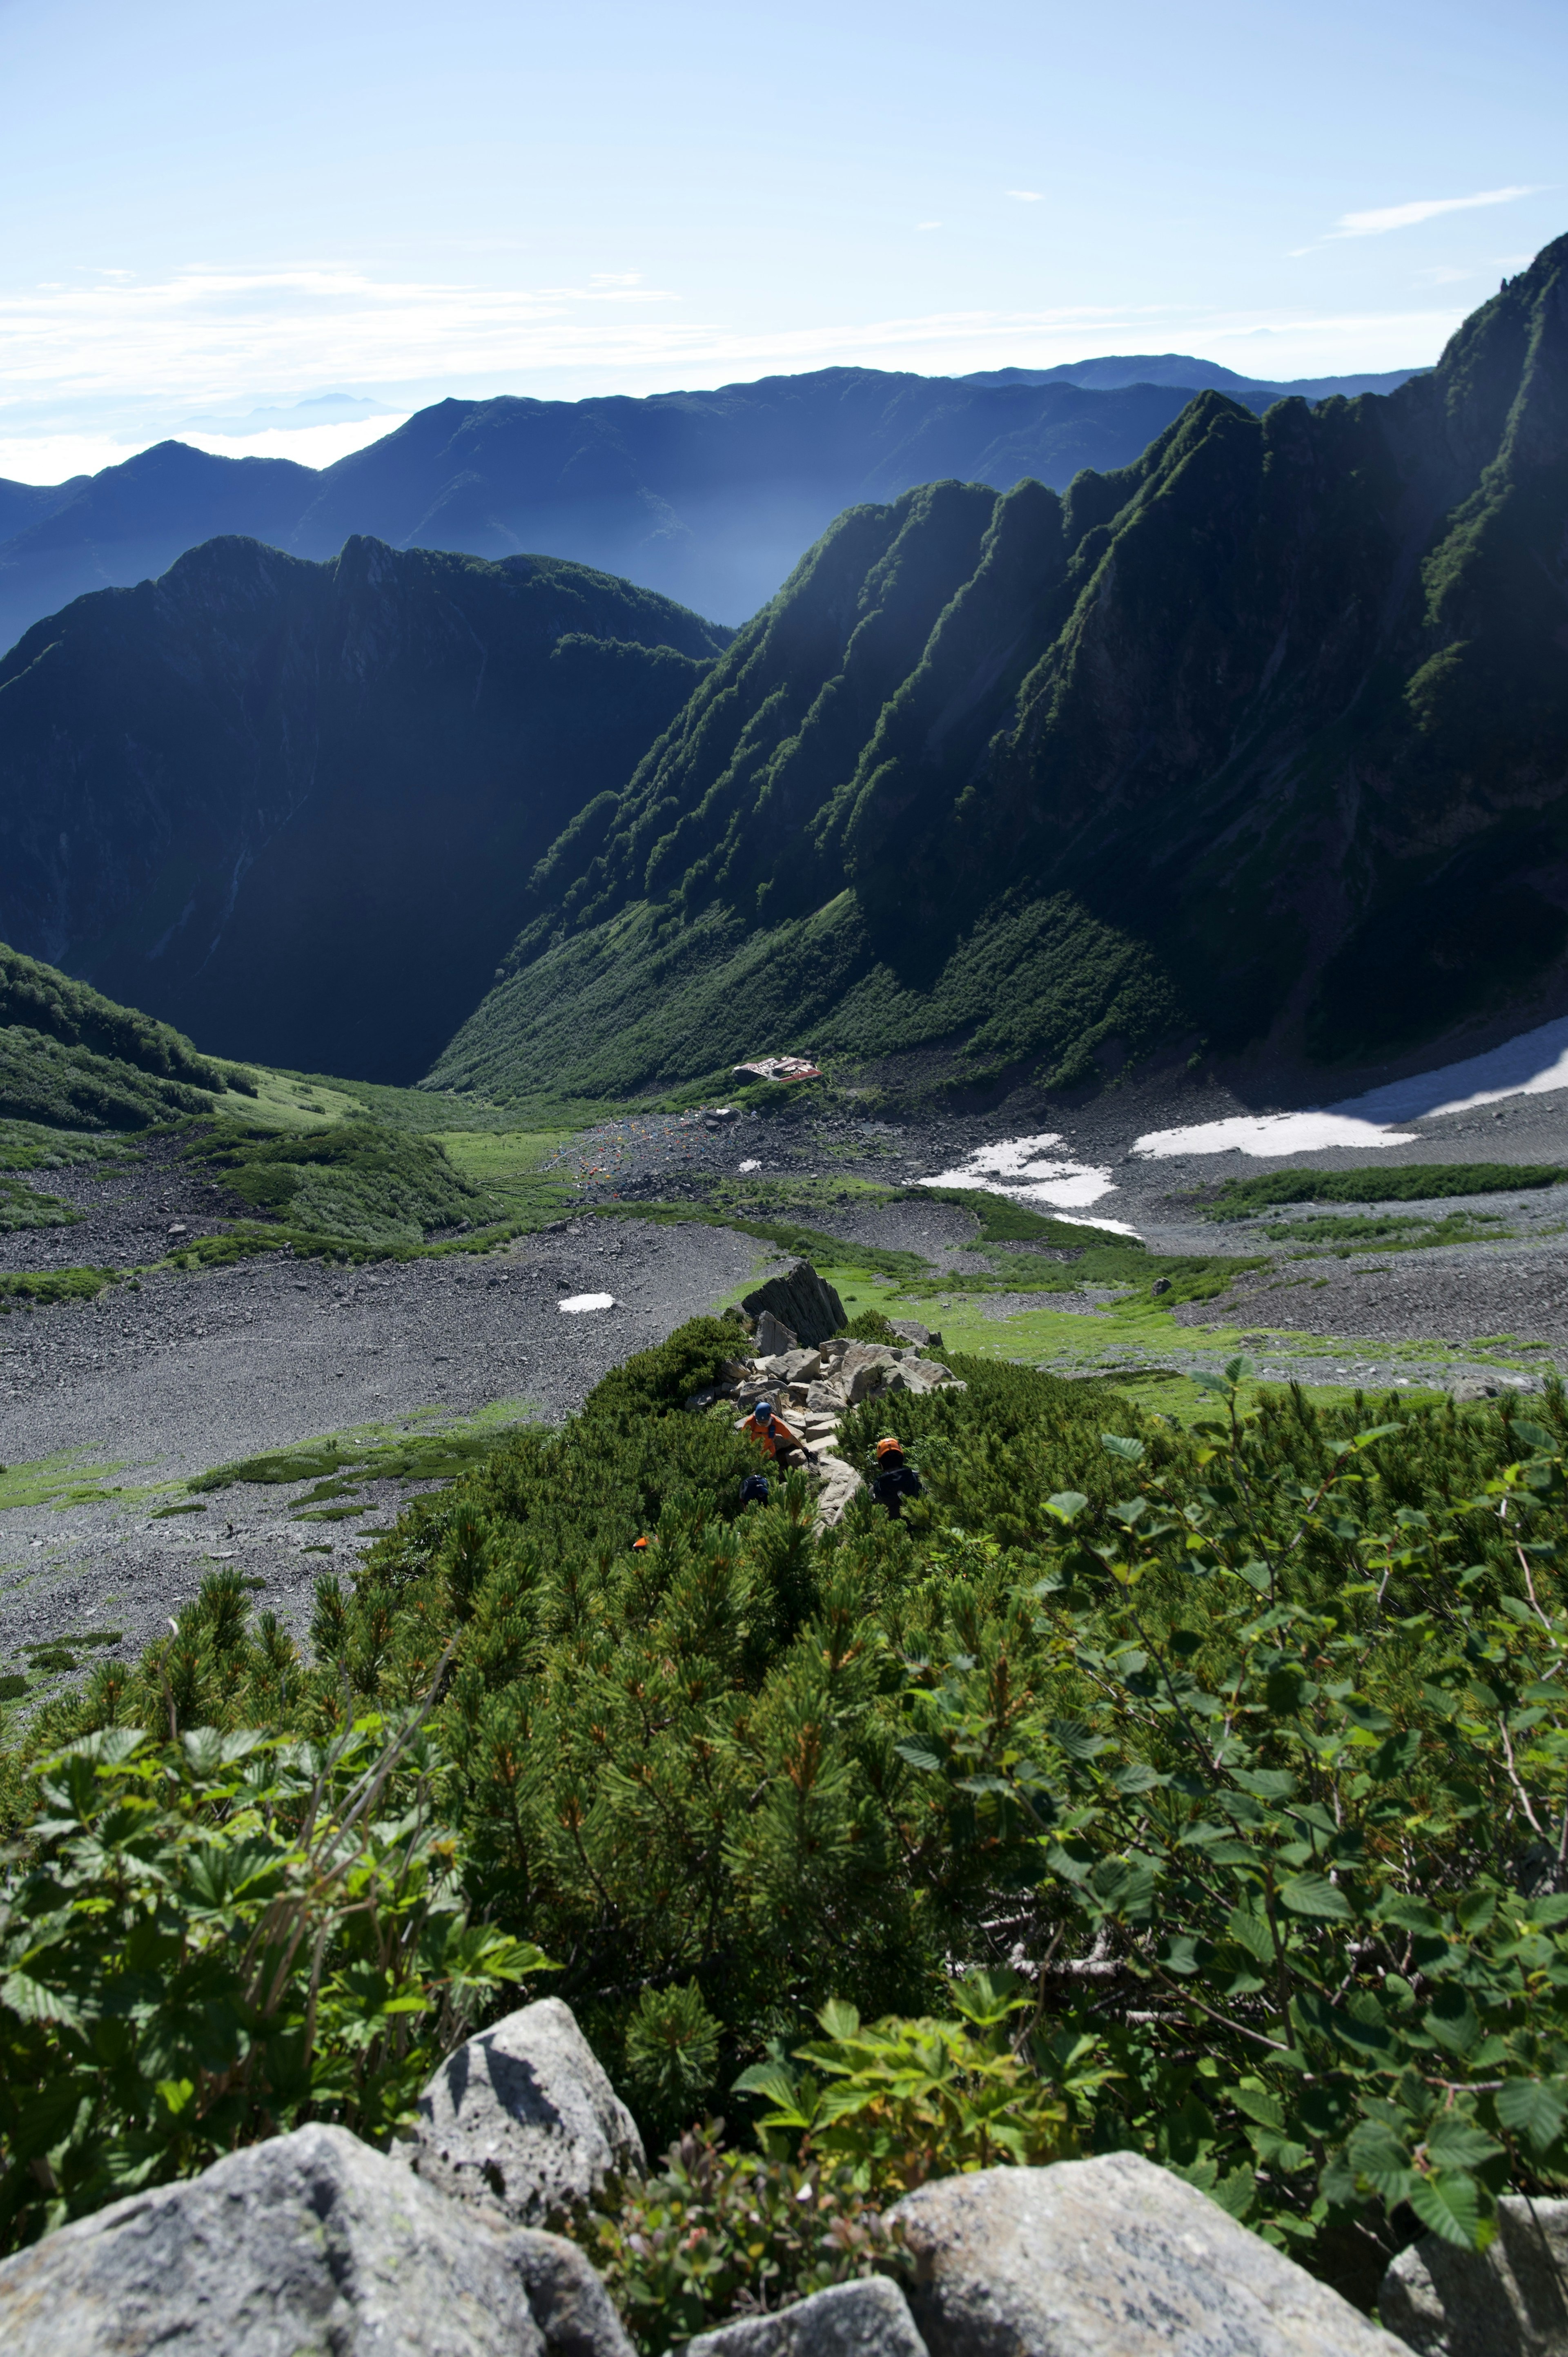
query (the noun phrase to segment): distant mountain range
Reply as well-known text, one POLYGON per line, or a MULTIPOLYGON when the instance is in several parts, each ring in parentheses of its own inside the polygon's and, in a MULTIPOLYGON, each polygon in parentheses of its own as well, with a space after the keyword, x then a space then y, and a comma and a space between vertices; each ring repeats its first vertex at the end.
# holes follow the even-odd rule
POLYGON ((231 537, 187 554, 156 583, 86 597, 28 633, 0 664, 0 938, 239 1056, 375 1080, 417 1079, 488 987, 524 915, 528 873, 585 799, 622 783, 732 635, 630 584, 548 558, 487 562, 352 539, 331 563, 317 565, 231 537))
POLYGON ((1299 387, 1252 386, 1211 363, 1171 354, 1154 359, 1100 360, 1047 371, 1004 371, 957 381, 841 368, 707 392, 563 403, 509 398, 441 402, 365 449, 318 471, 281 459, 227 458, 167 441, 100 474, 46 488, 0 481, 0 648, 82 592, 157 577, 186 550, 219 534, 243 533, 307 558, 332 557, 351 533, 498 558, 515 554, 555 554, 614 572, 734 624, 746 619, 776 591, 802 554, 845 506, 950 475, 1005 489, 1027 475, 1063 489, 1080 468, 1114 468, 1132 461, 1175 416, 1192 389, 1218 383, 1259 405, 1286 392, 1385 390, 1401 377, 1313 381, 1299 387))
POLYGON ((772 605, 743 630, 622 792, 588 802, 532 879, 532 911, 501 981, 435 1068, 436 1083, 509 1096, 603 1097, 722 1075, 731 1060, 766 1049, 837 1056, 891 1084, 993 1093, 1026 1077, 1056 1091, 1093 1085, 1155 1055, 1244 1059, 1266 1072, 1368 1069, 1484 1022, 1539 1020, 1568 999, 1568 237, 1468 319, 1433 371, 1380 400, 1253 409, 1202 391, 1133 466, 1054 490, 941 482, 842 516, 772 605))
POLYGON ((355 534, 325 564, 230 536, 185 554, 159 581, 82 597, 29 630, 0 665, 0 938, 189 1034, 204 1052, 466 1091, 535 1110, 725 1081, 741 1055, 810 1049, 891 1088, 992 1098, 1025 1079, 1056 1091, 1095 1087, 1154 1057, 1225 1059, 1231 1072, 1358 1074, 1501 1022, 1538 1021, 1568 1001, 1568 238, 1467 320, 1434 370, 1379 398, 1272 404, 1212 389, 976 386, 843 371, 654 403, 444 404, 318 477, 296 530, 334 541, 371 485, 402 541, 482 529, 490 483, 530 478, 612 537, 630 529, 646 481, 703 482, 716 550, 730 510, 749 529, 781 484, 865 463, 940 478, 847 507, 738 634, 647 589, 563 559, 457 555, 355 534), (1075 471, 1067 493, 1029 474, 1003 490, 950 460, 956 443, 1019 450, 1182 403, 1130 465, 1075 471))

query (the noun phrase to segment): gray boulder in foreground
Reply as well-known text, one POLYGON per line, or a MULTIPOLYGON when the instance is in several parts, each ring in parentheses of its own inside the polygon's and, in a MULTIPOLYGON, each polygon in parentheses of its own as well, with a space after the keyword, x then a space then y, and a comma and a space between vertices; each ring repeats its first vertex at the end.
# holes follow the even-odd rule
POLYGON ((744 2319, 691 2340, 685 2357, 928 2357, 901 2291, 886 2277, 871 2277, 829 2287, 778 2312, 744 2319))
POLYGON ((1400 2343, 1185 2182, 1136 2155, 1117 2153, 1045 2168, 1002 2168, 931 2182, 906 2197, 890 2214, 903 2224, 914 2271, 908 2304, 931 2357, 1409 2357, 1400 2343))
POLYGON ((419 2099, 417 2124, 399 2149, 418 2175, 447 2194, 495 2207, 518 2224, 536 2225, 554 2211, 585 2201, 611 2175, 640 2173, 647 2164, 639 2131, 564 2001, 549 1997, 520 2009, 466 2042, 446 2060, 419 2099))
POLYGON ((53 2234, 0 2266, 0 2348, 10 2357, 542 2357, 544 2343, 529 2308, 525 2281, 507 2245, 524 2238, 496 2233, 338 2127, 311 2126, 226 2157, 196 2179, 132 2196, 53 2234))
POLYGON ((502 2246, 509 2261, 522 2280, 532 2318, 543 2338, 547 2357, 636 2357, 636 2353, 600 2277, 582 2250, 569 2240, 551 2233, 518 2229, 505 2235, 502 2246))
POLYGON ((1497 2237, 1485 2254, 1465 2251, 1430 2233, 1397 2256, 1383 2278, 1377 2305, 1384 2324, 1421 2357, 1568 2357, 1568 2201, 1508 2196, 1498 2202, 1497 2237))

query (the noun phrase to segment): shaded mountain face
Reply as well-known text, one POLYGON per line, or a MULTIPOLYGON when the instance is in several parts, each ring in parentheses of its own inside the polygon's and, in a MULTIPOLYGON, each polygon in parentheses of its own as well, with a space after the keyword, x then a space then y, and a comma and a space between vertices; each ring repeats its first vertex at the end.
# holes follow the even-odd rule
POLYGON ((541 866, 510 972, 435 1067, 439 1082, 506 1092, 607 1093, 719 1071, 737 1055, 806 1048, 977 1089, 1028 1075, 1055 1089, 1086 1083, 1154 1050, 1251 1057, 1268 1070, 1372 1067, 1499 1016, 1559 1011, 1568 971, 1568 238, 1468 320, 1434 371, 1382 399, 1279 404, 1262 417, 1218 393, 1201 393, 1135 466, 1054 490, 941 483, 844 515, 714 670, 624 792, 590 802, 541 866))
POLYGON ((8 648, 35 621, 87 592, 102 587, 126 587, 162 575, 184 551, 217 535, 245 534, 283 546, 320 483, 317 471, 285 460, 218 457, 171 440, 96 474, 49 489, 0 482, 0 647, 8 648))
POLYGON ((280 460, 222 458, 168 442, 95 476, 49 489, 0 482, 0 647, 81 593, 158 576, 183 552, 212 537, 239 533, 312 558, 331 557, 352 534, 493 558, 538 551, 603 567, 737 624, 771 597, 803 553, 843 507, 950 474, 1005 487, 1028 475, 1064 487, 1080 467, 1114 468, 1133 459, 1179 411, 1186 391, 1141 385, 1098 393, 1062 383, 991 386, 857 370, 833 370, 705 392, 637 399, 446 401, 418 414, 398 431, 321 472, 280 460))
POLYGON ((415 1079, 485 989, 520 923, 527 872, 585 797, 626 778, 645 747, 682 707, 730 635, 661 598, 574 565, 522 558, 502 565, 351 540, 335 562, 317 566, 243 539, 223 539, 185 555, 158 583, 88 596, 32 630, 0 665, 0 937, 232 1055, 392 1082, 415 1079))

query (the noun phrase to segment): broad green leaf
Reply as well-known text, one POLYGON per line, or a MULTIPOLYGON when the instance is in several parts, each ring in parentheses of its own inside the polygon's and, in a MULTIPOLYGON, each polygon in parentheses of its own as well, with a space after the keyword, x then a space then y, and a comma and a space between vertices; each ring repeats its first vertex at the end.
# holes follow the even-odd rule
POLYGON ((1070 1758, 1081 1760, 1092 1760, 1108 1748, 1108 1738, 1093 1733, 1077 1720, 1058 1719, 1051 1723, 1051 1734, 1058 1748, 1070 1758))
POLYGON ((1353 1911, 1343 1892, 1322 1875, 1307 1874, 1290 1878, 1279 1885, 1278 1896, 1282 1904, 1293 1913, 1305 1917, 1340 1921, 1353 1920, 1353 1911))
POLYGON ((1458 2113, 1441 2114, 1425 2136, 1428 2159, 1439 2169, 1475 2169, 1497 2155, 1502 2148, 1470 2119, 1458 2113))
POLYGON ((1418 1731, 1408 1729, 1388 1738, 1375 1749, 1365 1763, 1365 1770, 1375 1782, 1383 1782, 1408 1772, 1419 1754, 1422 1739, 1418 1731))
POLYGON ((1444 2171, 1430 2178, 1417 2178, 1407 2193, 1412 2207, 1423 2224, 1445 2241, 1462 2249, 1474 2250, 1480 2246, 1483 2223, 1478 2190, 1473 2179, 1460 2172, 1444 2171))
POLYGON ((915 1740, 899 1741, 895 1747, 897 1754, 916 1769, 928 1772, 940 1772, 945 1766, 945 1759, 928 1745, 915 1740))
POLYGON ((1230 1771, 1233 1781, 1242 1791, 1253 1797, 1263 1800, 1284 1800, 1293 1796, 1296 1789, 1296 1779, 1287 1771, 1272 1770, 1251 1770, 1236 1767, 1230 1771))
POLYGON ((1131 1462, 1142 1461, 1145 1454, 1145 1446, 1142 1441, 1115 1435, 1101 1434, 1101 1445, 1108 1455, 1131 1462))
POLYGON ((1525 2136, 1537 2152, 1544 2153, 1556 2140, 1568 2115, 1568 2089, 1562 2081, 1554 2082, 1516 2080, 1508 2083, 1496 2093, 1496 2108, 1500 2121, 1513 2134, 1525 2136))
POLYGON ((1272 1966, 1276 1960, 1273 1936, 1266 1918, 1245 1909, 1238 1908, 1228 1917, 1226 1928, 1229 1935, 1262 1964, 1272 1966))

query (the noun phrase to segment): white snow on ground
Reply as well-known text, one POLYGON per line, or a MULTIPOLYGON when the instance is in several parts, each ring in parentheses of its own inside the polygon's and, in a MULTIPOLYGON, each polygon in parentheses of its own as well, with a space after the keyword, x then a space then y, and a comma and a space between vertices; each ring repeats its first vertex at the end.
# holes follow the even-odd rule
POLYGON ((1101 1217, 1091 1221, 1071 1218, 1071 1210, 1086 1208, 1116 1188, 1108 1169, 1066 1160, 1051 1153, 1063 1143, 1058 1134, 1050 1133, 1003 1141, 976 1150, 962 1167, 918 1180, 924 1186, 984 1189, 1054 1212, 1070 1224, 1099 1227, 1131 1235, 1138 1232, 1128 1224, 1101 1217))
POLYGON ((567 1297, 561 1299, 557 1305, 560 1311, 572 1314, 604 1310, 616 1306, 615 1297, 608 1294, 595 1293, 567 1297))
POLYGON ((1468 1110, 1517 1094, 1538 1094, 1568 1088, 1568 1018, 1560 1018, 1520 1035, 1491 1051, 1438 1069, 1434 1072, 1391 1083, 1330 1110, 1380 1121, 1404 1121, 1468 1110))
POLYGON ((1235 1116, 1212 1122, 1145 1134, 1135 1140, 1133 1152, 1154 1158, 1234 1151, 1258 1157, 1283 1157, 1337 1146, 1387 1147, 1414 1142, 1413 1135, 1383 1128, 1373 1122, 1326 1110, 1288 1114, 1235 1116))
POLYGON ((1508 1097, 1568 1089, 1568 1018, 1561 1018, 1522 1034, 1494 1050, 1375 1089, 1329 1107, 1288 1114, 1240 1116, 1144 1135, 1132 1151, 1153 1157, 1238 1151, 1260 1158, 1313 1152, 1334 1146, 1380 1148, 1415 1142, 1412 1134, 1386 1125, 1467 1111, 1508 1097))

